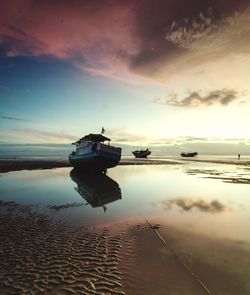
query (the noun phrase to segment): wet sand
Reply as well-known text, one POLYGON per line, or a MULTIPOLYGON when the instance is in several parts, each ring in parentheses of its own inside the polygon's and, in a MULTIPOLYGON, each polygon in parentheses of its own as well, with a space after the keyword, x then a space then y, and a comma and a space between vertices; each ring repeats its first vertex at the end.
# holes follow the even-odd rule
POLYGON ((13 202, 0 202, 0 232, 1 236, 0 245, 0 294, 80 294, 149 295, 153 294, 188 295, 218 294, 222 295, 249 294, 250 290, 250 284, 248 280, 250 273, 250 244, 239 241, 218 240, 164 223, 160 220, 149 218, 151 225, 143 218, 119 223, 93 226, 81 225, 73 227, 61 222, 55 221, 51 216, 35 212, 28 206, 19 205, 13 202))
POLYGON ((44 169, 48 169, 64 167, 69 167, 71 166, 68 160, 67 159, 63 160, 63 159, 58 160, 50 159, 20 159, 16 158, 18 159, 0 159, 0 171, 1 173, 10 171, 27 170, 44 169))
POLYGON ((193 279, 171 255, 154 233, 149 230, 145 221, 135 225, 119 225, 119 231, 103 226, 96 228, 81 227, 77 228, 72 228, 64 224, 53 222, 49 217, 45 215, 22 210, 22 214, 18 214, 16 205, 14 209, 9 209, 7 215, 1 215, 1 272, 0 289, 2 294, 39 294, 43 293, 52 294, 138 294, 167 294, 175 294, 200 295, 205 294, 193 279))
POLYGON ((1 263, 0 278, 0 288, 1 294, 115 294, 125 294, 122 290, 122 274, 119 270, 118 265, 120 261, 119 253, 124 236, 124 232, 114 235, 105 227, 97 229, 85 227, 73 228, 58 222, 54 222, 48 216, 34 212, 32 213, 29 209, 20 211, 18 205, 14 207, 9 204, 3 204, 7 210, 5 214, 0 215, 1 248, 0 255, 1 263))
POLYGON ((195 232, 189 229, 168 225, 162 227, 158 230, 168 243, 169 247, 174 251, 199 279, 209 290, 213 294, 242 294, 240 295, 250 294, 250 283, 248 279, 250 275, 250 243, 240 240, 220 239, 211 237, 207 235, 195 232))

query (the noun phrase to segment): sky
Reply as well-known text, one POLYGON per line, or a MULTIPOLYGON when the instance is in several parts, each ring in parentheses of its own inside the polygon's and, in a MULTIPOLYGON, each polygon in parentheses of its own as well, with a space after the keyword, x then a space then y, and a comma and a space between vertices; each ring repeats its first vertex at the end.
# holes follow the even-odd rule
POLYGON ((216 143, 250 145, 250 0, 118 0, 14 0, 10 1, 2 0, 0 4, 0 143, 69 143, 88 133, 99 133, 104 126, 106 135, 118 144, 165 146, 187 143, 207 144, 212 146, 216 143))

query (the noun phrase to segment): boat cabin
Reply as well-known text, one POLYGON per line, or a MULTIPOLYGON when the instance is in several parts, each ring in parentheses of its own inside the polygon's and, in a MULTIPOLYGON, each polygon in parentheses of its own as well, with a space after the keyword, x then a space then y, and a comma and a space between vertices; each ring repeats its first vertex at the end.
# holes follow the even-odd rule
POLYGON ((111 139, 110 139, 106 137, 101 134, 92 134, 92 133, 83 137, 77 141, 71 144, 75 145, 79 145, 84 142, 86 141, 87 142, 103 142, 108 141, 108 146, 110 143, 111 139))
POLYGON ((121 150, 122 149, 111 146, 110 143, 111 139, 110 139, 106 137, 101 134, 93 134, 91 133, 81 138, 77 141, 71 144, 76 145, 76 150, 71 154, 74 156, 79 156, 88 154, 99 151, 102 152, 110 153, 119 155, 121 154, 121 150), (106 145, 105 141, 106 142, 108 143, 106 145))

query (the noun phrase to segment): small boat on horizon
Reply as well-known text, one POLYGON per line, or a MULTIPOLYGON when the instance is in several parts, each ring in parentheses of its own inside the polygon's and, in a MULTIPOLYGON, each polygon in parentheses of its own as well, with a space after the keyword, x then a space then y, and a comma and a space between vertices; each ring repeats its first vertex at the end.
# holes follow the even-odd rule
POLYGON ((198 153, 196 152, 182 152, 180 155, 183 157, 194 157, 198 155, 198 153))
POLYGON ((132 152, 136 159, 137 158, 147 158, 147 155, 148 157, 151 153, 152 152, 148 149, 144 150, 137 150, 132 152))
POLYGON ((116 166, 119 162, 121 158, 121 148, 112 146, 110 144, 111 139, 107 138, 102 134, 92 134, 92 133, 83 137, 77 141, 71 144, 76 145, 76 150, 72 152, 69 156, 69 161, 71 165, 75 168, 92 172, 104 172, 108 169, 116 166), (104 142, 108 142, 107 144, 104 142))

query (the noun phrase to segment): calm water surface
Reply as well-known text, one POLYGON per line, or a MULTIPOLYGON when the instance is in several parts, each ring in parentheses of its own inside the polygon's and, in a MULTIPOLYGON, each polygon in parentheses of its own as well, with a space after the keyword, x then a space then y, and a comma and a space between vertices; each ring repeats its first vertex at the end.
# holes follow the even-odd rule
POLYGON ((45 211, 57 218, 70 223, 94 225, 131 220, 137 217, 151 219, 157 218, 169 224, 177 226, 210 236, 246 242, 250 242, 250 204, 249 200, 250 194, 250 170, 246 167, 237 167, 233 165, 221 165, 201 163, 189 163, 182 165, 119 166, 109 171, 107 175, 100 175, 96 177, 81 174, 69 168, 12 172, 0 175, 0 199, 4 201, 14 201, 20 204, 30 205, 37 211, 45 211))

